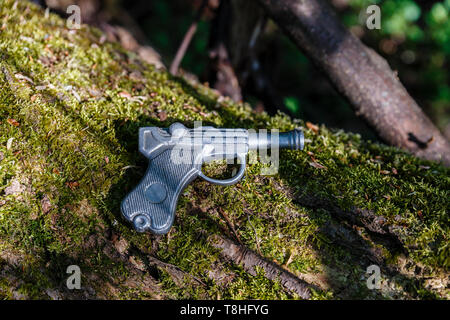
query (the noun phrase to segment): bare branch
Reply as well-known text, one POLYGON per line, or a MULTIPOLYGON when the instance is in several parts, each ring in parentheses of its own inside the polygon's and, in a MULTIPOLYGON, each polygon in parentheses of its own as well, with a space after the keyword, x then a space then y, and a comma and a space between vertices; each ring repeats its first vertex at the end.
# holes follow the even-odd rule
POLYGON ((194 20, 188 29, 185 35, 173 61, 170 67, 170 72, 172 75, 176 75, 182 60, 193 37, 197 29, 198 23, 201 17, 203 11, 207 4, 208 4, 208 0, 203 0, 201 5, 198 10, 196 16, 194 20))
POLYGON ((335 87, 349 100, 357 115, 363 118, 378 134, 383 140, 392 145, 408 150, 417 156, 430 160, 441 161, 450 166, 450 144, 429 119, 408 93, 384 59, 354 36, 342 25, 331 8, 323 0, 286 0, 282 1, 272 0, 257 0, 266 11, 278 24, 293 41, 327 76, 335 87))

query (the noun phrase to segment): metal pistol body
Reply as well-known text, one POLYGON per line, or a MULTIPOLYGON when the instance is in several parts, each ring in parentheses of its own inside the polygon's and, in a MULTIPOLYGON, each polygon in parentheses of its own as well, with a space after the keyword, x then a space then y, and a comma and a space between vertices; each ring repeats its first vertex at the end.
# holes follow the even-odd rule
MULTIPOLYGON (((140 232, 150 231, 156 234, 164 234, 169 231, 174 221, 177 202, 180 195, 184 188, 198 176, 209 182, 220 185, 231 185, 236 183, 244 176, 246 164, 246 156, 249 150, 255 149, 270 148, 274 141, 268 136, 259 136, 259 134, 250 134, 246 129, 219 129, 211 127, 201 127, 189 129, 180 123, 174 123, 168 128, 149 127, 139 128, 139 150, 150 162, 144 177, 140 182, 123 200, 121 204, 121 212, 125 219, 133 223, 135 229, 140 232), (201 171, 203 163, 223 159, 235 159, 239 159, 241 167, 235 176, 229 179, 219 180, 208 177, 201 171)), ((299 129, 286 133, 281 133, 275 143, 280 147, 289 147, 295 149, 303 149, 303 134, 299 129)))

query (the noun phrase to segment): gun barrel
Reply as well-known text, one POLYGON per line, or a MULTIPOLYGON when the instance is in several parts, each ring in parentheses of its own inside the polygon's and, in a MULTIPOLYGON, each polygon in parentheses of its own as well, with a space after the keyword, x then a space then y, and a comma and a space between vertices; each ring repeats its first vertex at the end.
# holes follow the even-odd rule
POLYGON ((263 149, 267 149, 278 146, 280 148, 288 148, 292 150, 303 150, 304 144, 304 137, 303 132, 299 129, 294 129, 294 130, 287 132, 280 133, 276 134, 270 133, 265 134, 259 133, 250 134, 248 142, 250 150, 263 149))

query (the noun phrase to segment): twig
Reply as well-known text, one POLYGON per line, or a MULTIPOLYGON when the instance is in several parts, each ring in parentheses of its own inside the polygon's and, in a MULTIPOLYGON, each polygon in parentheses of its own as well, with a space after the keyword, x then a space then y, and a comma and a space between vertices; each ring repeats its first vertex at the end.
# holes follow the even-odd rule
POLYGON ((193 37, 197 29, 198 23, 202 15, 203 11, 207 4, 209 0, 203 0, 198 10, 195 18, 186 33, 171 65, 169 70, 172 75, 176 75, 178 71, 181 62, 193 37))
POLYGON ((233 262, 240 265, 249 273, 256 276, 255 266, 263 269, 265 273, 265 277, 273 281, 279 281, 282 286, 289 291, 298 294, 302 299, 310 299, 310 289, 319 290, 321 289, 316 286, 308 283, 271 261, 269 261, 251 250, 230 240, 217 235, 214 235, 207 238, 214 248, 220 249, 223 256, 229 259, 233 262))
POLYGON ((259 243, 260 241, 260 239, 258 238, 256 230, 252 223, 250 219, 250 215, 247 210, 246 212, 247 214, 248 221, 253 230, 255 235, 255 239, 257 248, 259 254, 261 255, 261 251, 259 243))
POLYGON ((242 244, 242 242, 239 236, 230 220, 222 208, 219 207, 218 210, 220 214, 224 219, 225 220, 228 227, 232 232, 237 241, 241 244, 242 244))
POLYGON ((206 286, 206 284, 198 278, 191 274, 182 270, 178 266, 164 262, 158 259, 153 256, 148 255, 147 257, 149 261, 149 263, 151 263, 157 266, 164 268, 169 268, 174 270, 178 272, 188 276, 204 286, 206 286))

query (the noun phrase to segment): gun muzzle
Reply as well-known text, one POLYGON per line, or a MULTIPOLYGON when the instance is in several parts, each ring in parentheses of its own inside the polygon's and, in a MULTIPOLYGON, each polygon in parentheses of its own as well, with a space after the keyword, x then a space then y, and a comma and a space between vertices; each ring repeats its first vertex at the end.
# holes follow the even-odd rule
POLYGON ((250 150, 263 149, 267 149, 278 146, 280 148, 288 148, 292 150, 303 150, 304 144, 304 137, 303 132, 299 129, 295 129, 289 132, 277 133, 253 133, 249 134, 249 138, 248 142, 250 150))

